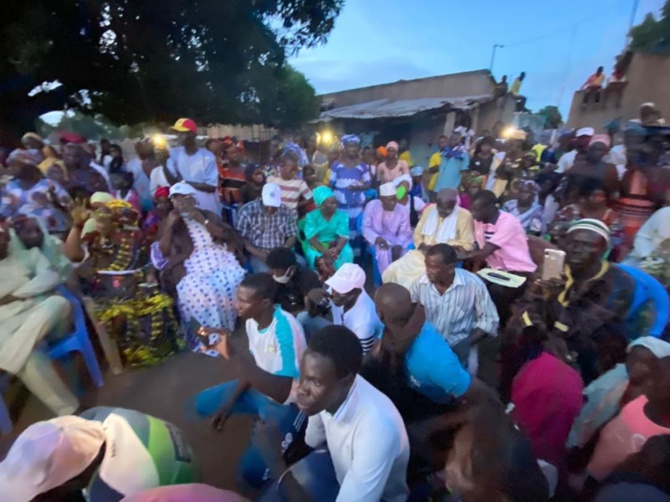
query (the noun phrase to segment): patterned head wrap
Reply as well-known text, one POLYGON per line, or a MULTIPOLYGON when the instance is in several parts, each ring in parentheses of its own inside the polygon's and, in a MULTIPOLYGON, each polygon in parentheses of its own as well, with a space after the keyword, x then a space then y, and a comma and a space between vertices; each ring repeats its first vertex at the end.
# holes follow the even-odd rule
POLYGON ((360 137, 354 134, 348 134, 343 136, 342 135, 341 141, 344 146, 351 145, 356 145, 356 146, 360 145, 361 141, 360 137))
POLYGON ((567 234, 580 230, 587 230, 591 232, 595 233, 604 238, 609 247, 611 237, 609 228, 602 221, 595 219, 587 219, 589 218, 576 221, 568 230, 567 234))
POLYGON ((314 201, 318 207, 321 207, 326 200, 334 196, 333 190, 326 186, 319 186, 313 190, 313 195, 314 201))
POLYGON ((291 153, 297 157, 299 167, 301 168, 308 164, 308 160, 306 155, 304 151, 297 144, 293 143, 287 143, 283 149, 283 154, 291 153))
POLYGON ((138 222, 138 214, 129 202, 118 199, 113 199, 112 201, 105 203, 102 207, 95 211, 96 218, 111 218, 114 223, 124 227, 136 227, 138 222))

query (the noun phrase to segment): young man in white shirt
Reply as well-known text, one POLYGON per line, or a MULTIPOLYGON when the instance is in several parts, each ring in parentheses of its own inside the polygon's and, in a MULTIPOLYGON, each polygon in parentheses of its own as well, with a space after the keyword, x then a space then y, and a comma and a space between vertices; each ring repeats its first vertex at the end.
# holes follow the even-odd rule
POLYGON ((370 350, 383 331, 383 326, 377 314, 373 300, 364 289, 366 274, 360 266, 350 263, 345 263, 340 268, 325 284, 329 291, 322 289, 314 289, 307 295, 306 300, 307 311, 300 313, 297 318, 303 326, 307 337, 324 327, 332 324, 345 326, 357 335, 365 354, 370 350), (323 304, 328 304, 332 313, 332 322, 318 313, 323 304))
POLYGON ((358 374, 363 361, 363 352, 355 334, 343 326, 328 326, 313 335, 301 362, 301 373, 297 396, 298 407, 309 417, 305 440, 311 448, 327 447, 327 451, 316 450, 287 470, 271 424, 257 422, 252 433, 253 440, 270 469, 271 475, 279 481, 271 488, 278 491, 282 498, 291 502, 303 500, 349 502, 406 501, 409 491, 406 482, 406 473, 409 456, 409 443, 402 418, 391 401, 358 374))
POLYGON ((181 146, 171 149, 170 156, 175 170, 175 174, 195 188, 198 192, 196 198, 200 210, 209 210, 220 216, 222 208, 217 191, 219 179, 215 156, 209 150, 199 147, 196 140, 197 134, 197 125, 192 119, 183 118, 178 120, 172 128, 178 132, 181 146))
MULTIPOLYGON (((236 304, 239 316, 246 319, 246 329, 249 345, 249 352, 236 351, 230 342, 228 333, 222 333, 221 329, 208 329, 207 341, 209 346, 214 345, 217 351, 230 362, 238 379, 203 390, 195 399, 195 411, 202 417, 212 417, 212 426, 219 432, 232 413, 257 416, 266 421, 276 422, 282 435, 282 441, 287 448, 304 424, 305 418, 292 403, 299 374, 300 361, 306 345, 302 328, 294 317, 274 304, 278 286, 270 274, 264 273, 247 276, 238 287, 236 304)), ((259 487, 269 478, 266 468, 253 448, 248 448, 240 463, 240 473, 243 479, 252 486, 259 487)))

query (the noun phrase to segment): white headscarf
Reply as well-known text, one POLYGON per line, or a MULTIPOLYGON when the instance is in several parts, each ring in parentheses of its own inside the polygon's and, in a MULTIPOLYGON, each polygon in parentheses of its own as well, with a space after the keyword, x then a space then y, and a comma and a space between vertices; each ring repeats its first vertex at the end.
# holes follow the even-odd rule
POLYGON ((403 182, 407 182, 408 184, 408 191, 412 190, 413 185, 412 178, 410 174, 403 174, 403 175, 396 177, 392 182, 396 188, 403 182))
POLYGON ((455 207, 451 214, 442 221, 438 229, 438 223, 440 217, 436 206, 432 209, 422 230, 422 235, 432 236, 434 235, 437 243, 445 243, 452 240, 455 240, 457 236, 457 226, 458 214, 460 205, 459 201, 459 197, 457 197, 455 207))

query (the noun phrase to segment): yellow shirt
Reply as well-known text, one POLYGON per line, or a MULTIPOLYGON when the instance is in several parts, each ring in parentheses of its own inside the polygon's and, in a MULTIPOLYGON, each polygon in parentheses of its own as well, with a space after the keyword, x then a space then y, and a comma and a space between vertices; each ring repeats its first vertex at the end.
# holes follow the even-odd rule
MULTIPOLYGON (((467 210, 460 207, 456 209, 458 211, 457 220, 457 230, 456 239, 447 242, 445 243, 454 246, 460 246, 469 251, 474 248, 474 228, 472 214, 467 210)), ((413 236, 414 243, 417 250, 422 243, 431 246, 437 244, 435 235, 429 236, 422 233, 424 227, 429 216, 432 212, 437 210, 437 206, 433 203, 424 210, 415 230, 413 236)), ((442 222, 441 217, 438 221, 438 229, 442 222)))
POLYGON ((412 153, 408 150, 399 155, 399 160, 402 160, 406 162, 410 168, 414 166, 413 160, 411 154, 412 153))
POLYGON ((515 79, 511 86, 509 91, 511 94, 516 96, 519 95, 522 82, 518 77, 517 79, 515 79))
MULTIPOLYGON (((429 164, 428 168, 439 167, 441 163, 441 156, 439 151, 432 154, 429 160, 429 164)), ((434 190, 439 172, 434 174, 430 177, 430 181, 428 183, 428 190, 434 190)))

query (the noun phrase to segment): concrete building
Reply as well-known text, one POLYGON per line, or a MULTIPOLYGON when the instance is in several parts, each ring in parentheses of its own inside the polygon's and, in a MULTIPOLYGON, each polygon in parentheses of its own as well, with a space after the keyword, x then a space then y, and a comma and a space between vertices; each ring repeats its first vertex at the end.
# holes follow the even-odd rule
POLYGON ((477 133, 491 128, 498 119, 506 123, 512 123, 516 101, 509 95, 494 101, 493 97, 495 81, 488 70, 473 71, 384 84, 321 95, 322 110, 319 120, 321 129, 328 128, 339 134, 346 132, 360 134, 366 144, 383 145, 388 141, 404 139, 408 141, 415 164, 425 166, 431 153, 435 152, 438 136, 452 132, 455 126, 463 120, 469 121, 472 129, 477 133))
POLYGON ((624 73, 627 81, 621 91, 620 106, 616 106, 616 97, 612 96, 604 103, 602 99, 600 104, 591 103, 586 106, 583 105, 585 91, 578 91, 574 94, 567 125, 573 128, 588 126, 593 127, 598 131, 603 131, 604 125, 616 119, 622 119, 626 120, 638 118, 640 105, 645 102, 654 102, 667 121, 670 120, 670 57, 637 52, 629 52, 622 56, 629 58, 624 73))

